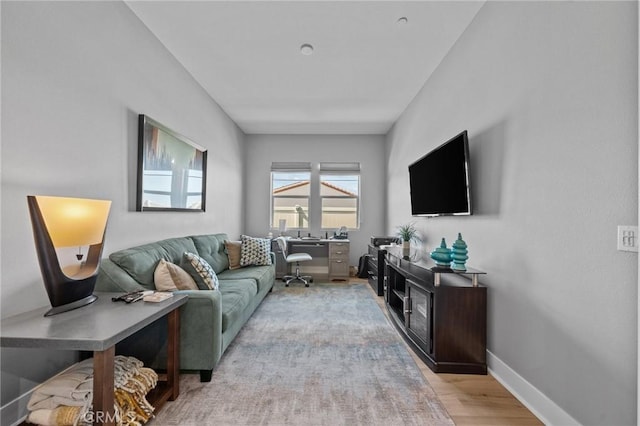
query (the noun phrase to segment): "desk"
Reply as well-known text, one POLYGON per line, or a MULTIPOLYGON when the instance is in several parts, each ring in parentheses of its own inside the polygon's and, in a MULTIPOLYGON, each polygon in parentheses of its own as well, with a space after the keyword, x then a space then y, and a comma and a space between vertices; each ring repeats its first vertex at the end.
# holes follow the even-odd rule
POLYGON ((93 351, 94 380, 93 385, 93 409, 96 414, 94 424, 114 425, 114 360, 116 343, 131 335, 164 316, 168 318, 168 353, 166 381, 158 382, 158 386, 148 396, 148 400, 158 408, 167 400, 175 400, 179 394, 179 307, 187 302, 188 295, 177 295, 160 303, 140 302, 129 304, 118 302, 112 302, 111 297, 122 293, 95 293, 98 297, 97 301, 84 307, 44 318, 47 307, 16 315, 2 320, 0 328, 0 347, 37 348, 61 350, 93 351))
MULTIPOLYGON (((287 250, 289 254, 298 253, 308 253, 313 259, 313 264, 321 266, 325 272, 329 280, 349 280, 349 250, 350 244, 349 240, 327 239, 301 239, 293 238, 287 240, 287 250)), ((289 274, 289 266, 284 259, 283 255, 275 240, 272 243, 272 249, 276 254, 276 277, 281 278, 285 275, 289 274)), ((304 268, 304 264, 300 265, 304 268)))

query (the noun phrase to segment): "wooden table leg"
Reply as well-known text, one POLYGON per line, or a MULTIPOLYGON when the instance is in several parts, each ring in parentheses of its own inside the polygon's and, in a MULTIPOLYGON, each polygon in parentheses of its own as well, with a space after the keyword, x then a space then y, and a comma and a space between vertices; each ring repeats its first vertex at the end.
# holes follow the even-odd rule
POLYGON ((94 369, 93 388, 93 424, 108 425, 108 426, 115 425, 114 396, 114 367, 115 345, 103 351, 95 351, 93 365, 94 369))
POLYGON ((169 400, 173 401, 178 398, 179 394, 179 349, 180 343, 179 339, 180 323, 179 309, 175 309, 168 314, 168 342, 167 346, 168 350, 167 359, 167 384, 170 390, 169 400))

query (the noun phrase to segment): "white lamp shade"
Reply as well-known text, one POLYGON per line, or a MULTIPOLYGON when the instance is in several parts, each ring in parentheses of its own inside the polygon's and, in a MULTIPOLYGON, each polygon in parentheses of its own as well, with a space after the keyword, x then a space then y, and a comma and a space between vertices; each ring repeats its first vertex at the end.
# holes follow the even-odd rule
POLYGON ((100 200, 45 196, 35 196, 38 205, 54 248, 92 245, 102 243, 111 203, 109 200, 100 200))

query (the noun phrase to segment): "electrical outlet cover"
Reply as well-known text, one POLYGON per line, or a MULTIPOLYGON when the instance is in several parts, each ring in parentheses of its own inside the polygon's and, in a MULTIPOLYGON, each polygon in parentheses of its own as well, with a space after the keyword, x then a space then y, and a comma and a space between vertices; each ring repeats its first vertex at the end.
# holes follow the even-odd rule
POLYGON ((617 239, 617 250, 621 251, 638 252, 638 226, 618 226, 617 239))

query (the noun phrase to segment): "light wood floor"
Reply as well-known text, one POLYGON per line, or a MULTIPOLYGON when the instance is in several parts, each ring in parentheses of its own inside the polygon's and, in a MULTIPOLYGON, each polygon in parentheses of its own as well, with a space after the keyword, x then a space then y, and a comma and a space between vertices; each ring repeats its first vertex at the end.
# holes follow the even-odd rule
MULTIPOLYGON (((507 425, 511 426, 526 425, 542 425, 543 423, 538 419, 494 378, 490 375, 442 374, 433 373, 407 344, 409 351, 425 378, 430 384, 443 404, 456 425, 507 425)), ((382 297, 378 297, 373 290, 368 286, 384 313, 388 315, 382 297)), ((363 279, 356 279, 352 278, 350 282, 368 283, 363 279)))

